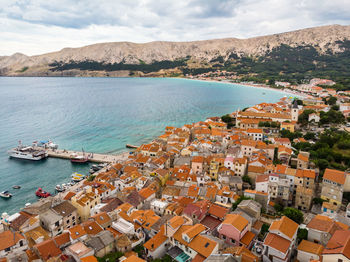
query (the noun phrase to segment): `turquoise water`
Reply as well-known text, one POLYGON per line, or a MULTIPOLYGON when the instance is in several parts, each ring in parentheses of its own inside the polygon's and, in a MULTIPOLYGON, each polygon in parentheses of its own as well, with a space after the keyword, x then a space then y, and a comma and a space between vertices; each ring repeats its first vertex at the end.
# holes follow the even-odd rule
POLYGON ((166 125, 180 126, 184 124, 202 120, 210 116, 219 116, 247 106, 263 102, 275 102, 286 94, 276 91, 253 88, 230 84, 179 79, 153 78, 31 78, 0 78, 0 115, 1 119, 0 130, 0 191, 9 190, 14 196, 9 200, 0 199, 0 212, 12 213, 18 210, 28 202, 33 202, 37 199, 34 194, 36 188, 40 186, 53 193, 55 185, 67 182, 74 171, 88 173, 89 166, 72 165, 68 160, 50 159, 39 162, 24 161, 7 158, 7 150, 17 145, 19 139, 25 144, 30 144, 36 140, 52 139, 62 149, 93 151, 103 153, 111 153, 123 151, 127 143, 139 145, 152 139, 163 132, 166 125), (19 191, 11 188, 16 184, 23 186, 19 191))

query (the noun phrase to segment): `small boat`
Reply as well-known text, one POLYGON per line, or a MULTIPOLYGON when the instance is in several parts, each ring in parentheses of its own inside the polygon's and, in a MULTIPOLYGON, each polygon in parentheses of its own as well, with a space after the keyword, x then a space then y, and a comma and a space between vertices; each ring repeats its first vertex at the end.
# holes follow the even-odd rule
POLYGON ((86 163, 90 160, 89 159, 87 156, 83 155, 78 155, 74 153, 75 154, 70 155, 70 158, 71 162, 76 163, 86 163))
POLYGON ((95 171, 97 171, 101 169, 102 168, 98 165, 94 164, 91 166, 91 170, 92 169, 95 171))
POLYGON ((18 185, 15 185, 11 188, 16 189, 20 189, 22 187, 18 185))
POLYGON ((71 177, 73 182, 78 182, 82 181, 85 177, 85 175, 80 174, 76 172, 74 173, 73 173, 71 177))
POLYGON ((137 148, 139 147, 134 145, 128 144, 126 144, 126 148, 138 149, 137 148))
POLYGON ((0 197, 8 199, 12 197, 12 193, 11 195, 8 191, 4 191, 0 193, 0 197))
POLYGON ((64 192, 67 188, 66 184, 61 184, 63 185, 56 185, 55 190, 58 192, 64 192))
POLYGON ((45 191, 41 188, 38 188, 38 189, 35 193, 37 197, 43 198, 47 198, 48 197, 52 195, 50 193, 45 191))
POLYGON ((76 153, 71 154, 70 157, 71 162, 76 163, 87 163, 89 160, 89 155, 85 155, 84 149, 82 149, 83 154, 81 155, 79 155, 76 153))

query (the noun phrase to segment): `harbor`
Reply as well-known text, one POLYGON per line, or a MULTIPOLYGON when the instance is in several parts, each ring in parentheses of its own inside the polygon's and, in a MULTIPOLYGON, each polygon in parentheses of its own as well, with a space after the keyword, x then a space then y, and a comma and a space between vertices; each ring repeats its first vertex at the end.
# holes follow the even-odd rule
POLYGON ((48 153, 48 157, 66 159, 70 160, 72 155, 76 155, 81 156, 86 155, 88 159, 89 162, 100 163, 115 163, 126 160, 127 159, 129 154, 128 152, 124 152, 119 154, 113 155, 115 154, 103 154, 95 153, 83 152, 73 151, 62 149, 48 149, 47 152, 48 153))

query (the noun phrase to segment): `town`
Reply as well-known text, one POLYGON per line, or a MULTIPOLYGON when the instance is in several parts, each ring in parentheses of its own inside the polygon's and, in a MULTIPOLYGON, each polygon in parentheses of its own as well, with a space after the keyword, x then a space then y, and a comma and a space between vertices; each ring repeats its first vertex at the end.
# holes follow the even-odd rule
POLYGON ((307 84, 292 86, 286 82, 274 83, 300 95, 296 97, 284 97, 275 103, 262 103, 219 117, 210 117, 203 121, 178 127, 166 127, 165 132, 150 143, 142 145, 130 153, 125 160, 118 160, 67 190, 29 205, 14 215, 2 214, 0 230, 0 261, 115 261, 134 262, 151 261, 206 262, 227 261, 301 261, 350 261, 350 171, 350 126, 348 122, 350 114, 350 91, 343 92, 332 89, 333 80, 313 79, 307 84))

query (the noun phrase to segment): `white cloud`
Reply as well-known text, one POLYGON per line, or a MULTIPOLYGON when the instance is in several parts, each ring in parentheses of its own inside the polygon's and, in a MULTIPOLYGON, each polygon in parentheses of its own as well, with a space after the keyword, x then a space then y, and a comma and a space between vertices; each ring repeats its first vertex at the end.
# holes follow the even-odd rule
POLYGON ((243 38, 294 30, 308 27, 338 23, 343 24, 349 24, 350 18, 350 3, 346 0, 210 0, 122 0, 114 1, 102 0, 98 1, 86 0, 71 1, 67 0, 0 0, 0 55, 9 55, 16 52, 21 52, 29 55, 38 54, 59 50, 65 47, 77 47, 98 42, 122 41, 145 42, 158 40, 171 41, 185 41, 229 37, 236 37, 243 38))

